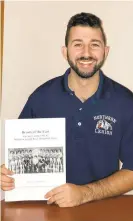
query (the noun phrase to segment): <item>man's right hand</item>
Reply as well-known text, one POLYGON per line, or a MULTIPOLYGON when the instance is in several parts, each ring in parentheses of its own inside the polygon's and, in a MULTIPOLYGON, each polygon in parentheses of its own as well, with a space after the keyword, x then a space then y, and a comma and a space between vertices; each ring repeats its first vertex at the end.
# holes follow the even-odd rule
POLYGON ((6 165, 2 165, 0 168, 1 171, 0 172, 1 177, 0 178, 1 189, 4 191, 6 191, 13 190, 15 187, 14 178, 7 176, 9 175, 11 175, 15 174, 4 166, 6 165))

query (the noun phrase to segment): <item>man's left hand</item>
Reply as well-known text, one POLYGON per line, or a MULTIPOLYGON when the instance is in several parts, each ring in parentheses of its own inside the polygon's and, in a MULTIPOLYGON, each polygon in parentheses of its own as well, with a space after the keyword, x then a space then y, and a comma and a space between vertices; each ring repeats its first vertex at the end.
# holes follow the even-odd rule
POLYGON ((47 204, 50 204, 55 203, 61 207, 72 207, 77 206, 84 203, 89 201, 88 198, 88 188, 84 186, 80 186, 73 184, 72 184, 67 183, 55 188, 48 192, 45 196, 46 199, 48 199, 47 204))

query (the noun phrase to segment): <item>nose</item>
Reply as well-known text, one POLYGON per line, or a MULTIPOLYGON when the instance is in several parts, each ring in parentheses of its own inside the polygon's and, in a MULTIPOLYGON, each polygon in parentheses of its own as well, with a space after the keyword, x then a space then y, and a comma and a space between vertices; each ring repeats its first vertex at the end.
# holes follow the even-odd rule
POLYGON ((87 45, 88 46, 84 46, 83 51, 84 58, 85 57, 91 57, 92 56, 92 52, 90 47, 87 45))

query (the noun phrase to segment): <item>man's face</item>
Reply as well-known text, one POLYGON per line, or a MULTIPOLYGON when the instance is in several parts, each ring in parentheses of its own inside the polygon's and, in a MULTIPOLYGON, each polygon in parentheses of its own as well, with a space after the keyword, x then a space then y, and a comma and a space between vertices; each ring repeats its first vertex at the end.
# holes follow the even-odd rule
POLYGON ((79 77, 84 78, 89 78, 93 76, 103 65, 108 53, 109 48, 104 44, 102 33, 100 29, 98 28, 84 27, 80 26, 76 26, 71 28, 69 36, 68 46, 66 49, 66 54, 65 56, 71 68, 79 77))

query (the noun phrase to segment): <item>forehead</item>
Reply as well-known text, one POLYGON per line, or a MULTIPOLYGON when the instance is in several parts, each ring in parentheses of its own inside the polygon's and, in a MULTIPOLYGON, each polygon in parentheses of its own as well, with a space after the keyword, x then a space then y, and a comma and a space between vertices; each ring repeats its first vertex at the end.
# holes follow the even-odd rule
POLYGON ((101 40, 99 41, 103 42, 103 38, 102 33, 100 29, 101 28, 94 28, 86 26, 85 27, 81 26, 74 26, 76 27, 72 27, 70 30, 69 38, 69 42, 71 42, 76 39, 79 39, 83 41, 91 41, 92 39, 101 40))

